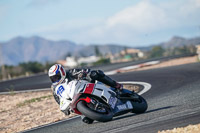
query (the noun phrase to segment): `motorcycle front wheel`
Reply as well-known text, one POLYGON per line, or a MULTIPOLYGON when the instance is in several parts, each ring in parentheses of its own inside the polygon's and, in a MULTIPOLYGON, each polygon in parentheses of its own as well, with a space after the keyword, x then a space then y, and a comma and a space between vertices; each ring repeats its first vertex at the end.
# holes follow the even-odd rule
POLYGON ((101 122, 106 122, 112 120, 113 116, 113 114, 108 107, 107 109, 106 107, 100 110, 95 110, 89 106, 88 105, 85 101, 79 101, 77 104, 77 109, 85 116, 93 120, 95 120, 101 122))

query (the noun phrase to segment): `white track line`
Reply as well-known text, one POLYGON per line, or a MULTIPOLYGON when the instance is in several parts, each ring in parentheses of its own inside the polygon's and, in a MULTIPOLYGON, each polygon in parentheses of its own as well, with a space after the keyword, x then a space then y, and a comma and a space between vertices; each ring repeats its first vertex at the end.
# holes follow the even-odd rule
POLYGON ((117 74, 117 71, 115 70, 111 71, 110 71, 103 73, 107 75, 112 75, 117 74))
POLYGON ((49 126, 54 125, 59 123, 68 121, 72 119, 74 119, 79 117, 81 116, 76 116, 63 120, 52 123, 47 124, 36 127, 26 130, 25 130, 20 133, 23 133, 34 130, 38 129, 49 126))
POLYGON ((140 95, 144 94, 145 93, 151 89, 151 84, 145 82, 141 82, 129 81, 122 81, 124 82, 120 82, 118 83, 127 84, 135 84, 144 86, 143 90, 138 93, 140 95))
POLYGON ((16 91, 4 92, 0 92, 0 95, 15 94, 18 93, 24 93, 31 92, 44 91, 48 91, 52 89, 48 88, 44 88, 42 89, 34 89, 30 90, 16 91))
POLYGON ((142 64, 133 65, 129 66, 116 69, 111 71, 105 72, 103 72, 107 75, 113 75, 119 73, 121 73, 121 71, 126 71, 139 68, 147 66, 156 65, 154 64, 158 64, 161 62, 159 61, 148 61, 150 62, 140 63, 142 64))

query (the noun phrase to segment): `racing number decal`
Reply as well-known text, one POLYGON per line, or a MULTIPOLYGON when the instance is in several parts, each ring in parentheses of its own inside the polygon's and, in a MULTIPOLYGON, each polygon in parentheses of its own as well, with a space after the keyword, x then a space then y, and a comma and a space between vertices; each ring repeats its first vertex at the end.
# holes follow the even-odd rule
POLYGON ((62 96, 62 94, 64 90, 64 87, 62 86, 60 86, 57 91, 57 96, 58 94, 61 98, 62 96))

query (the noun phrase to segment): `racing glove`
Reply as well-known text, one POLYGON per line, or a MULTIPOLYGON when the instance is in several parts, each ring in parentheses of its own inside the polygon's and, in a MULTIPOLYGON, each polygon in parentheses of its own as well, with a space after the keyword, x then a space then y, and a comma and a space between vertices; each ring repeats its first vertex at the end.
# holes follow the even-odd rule
POLYGON ((64 110, 60 110, 66 115, 70 115, 70 108, 68 108, 64 110))
POLYGON ((86 79, 88 73, 87 72, 83 70, 83 71, 78 74, 78 80, 86 79))

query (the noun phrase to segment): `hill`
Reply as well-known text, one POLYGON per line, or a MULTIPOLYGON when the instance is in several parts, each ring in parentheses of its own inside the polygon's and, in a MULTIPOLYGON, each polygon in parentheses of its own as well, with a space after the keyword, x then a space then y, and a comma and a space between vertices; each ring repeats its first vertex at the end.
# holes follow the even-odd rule
POLYGON ((165 48, 178 47, 186 45, 195 45, 200 44, 200 37, 196 37, 194 38, 188 39, 181 37, 176 36, 172 38, 169 40, 169 41, 158 44, 165 48))
MULTIPOLYGON (((65 40, 57 41, 48 40, 37 36, 32 36, 34 37, 27 38, 21 37, 17 37, 7 42, 1 43, 0 44, 1 52, 2 50, 0 59, 4 59, 0 62, 1 65, 2 63, 9 65, 16 65, 22 62, 34 61, 43 62, 43 63, 49 61, 49 62, 53 62, 60 59, 65 59, 66 55, 81 56, 87 56, 94 55, 95 51, 98 47, 99 52, 104 55, 110 53, 114 54, 120 52, 120 51, 125 49, 126 46, 119 45, 115 44, 108 44, 104 45, 98 44, 88 45, 79 45, 73 42, 65 40)), ((199 37, 188 39, 181 37, 176 36, 169 40, 169 41, 158 44, 156 44, 146 47, 138 47, 138 49, 143 50, 149 50, 153 47, 159 45, 165 48, 178 47, 186 45, 193 45, 200 44, 200 37, 199 37)))
POLYGON ((62 41, 54 41, 45 39, 37 36, 32 36, 34 37, 27 38, 21 37, 17 37, 9 41, 4 43, 0 43, 0 44, 2 51, 1 58, 3 58, 3 63, 9 65, 16 65, 21 62, 36 61, 41 62, 45 62, 47 61, 51 62, 55 61, 59 59, 65 59, 65 57, 69 54, 75 56, 87 56, 94 55, 95 53, 95 48, 98 47, 99 51, 103 54, 112 53, 116 53, 124 49, 124 46, 112 45, 90 45, 88 46, 75 44, 74 42, 64 40, 62 41))

